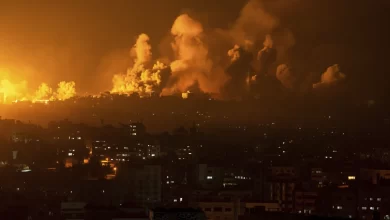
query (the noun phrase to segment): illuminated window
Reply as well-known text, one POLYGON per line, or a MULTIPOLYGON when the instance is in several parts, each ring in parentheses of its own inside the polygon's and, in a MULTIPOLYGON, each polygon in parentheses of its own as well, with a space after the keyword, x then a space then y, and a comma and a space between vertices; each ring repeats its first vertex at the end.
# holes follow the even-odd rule
POLYGON ((73 156, 73 153, 68 153, 68 156, 73 156))
POLYGON ((355 180, 357 178, 354 176, 348 176, 348 180, 355 180))
POLYGON ((207 180, 208 179, 210 180, 214 178, 211 176, 207 176, 207 180))
POLYGON ((370 210, 374 210, 374 207, 370 207, 370 210))
POLYGON ((381 198, 377 198, 377 201, 381 201, 381 198))
POLYGON ((367 207, 363 207, 360 209, 364 210, 367 210, 367 207))
POLYGON ((335 207, 339 210, 340 210, 344 207, 340 206, 335 207))
POLYGON ((132 136, 136 136, 138 134, 136 133, 132 133, 132 136))

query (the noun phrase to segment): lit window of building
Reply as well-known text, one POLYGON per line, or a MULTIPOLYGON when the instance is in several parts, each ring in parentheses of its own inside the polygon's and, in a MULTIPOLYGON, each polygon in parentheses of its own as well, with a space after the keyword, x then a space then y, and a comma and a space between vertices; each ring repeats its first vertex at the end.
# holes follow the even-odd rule
POLYGON ((381 198, 377 198, 377 201, 381 201, 381 198))
POLYGON ((355 180, 357 178, 354 176, 348 176, 348 180, 355 180))
POLYGON ((207 176, 208 181, 209 180, 213 179, 213 177, 211 176, 207 176))
POLYGON ((335 207, 339 210, 340 210, 344 207, 340 206, 335 207))
POLYGON ((367 207, 363 207, 360 209, 364 210, 367 210, 367 207))
POLYGON ((370 210, 374 210, 374 207, 370 207, 370 210))

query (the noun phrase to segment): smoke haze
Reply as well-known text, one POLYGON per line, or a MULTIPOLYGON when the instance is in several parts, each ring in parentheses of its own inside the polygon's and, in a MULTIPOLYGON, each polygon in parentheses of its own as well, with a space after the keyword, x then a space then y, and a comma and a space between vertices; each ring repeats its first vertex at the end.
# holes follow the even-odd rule
MULTIPOLYGON (((310 0, 251 0, 247 2, 233 1, 229 2, 218 0, 210 2, 168 0, 163 2, 139 1, 131 0, 106 4, 96 3, 61 3, 60 7, 55 4, 8 3, 1 5, 5 12, 0 15, 2 26, 5 30, 0 37, 0 68, 10 72, 5 76, 0 73, 0 80, 5 80, 0 89, 22 99, 31 97, 43 98, 57 92, 58 81, 75 82, 78 95, 97 94, 106 91, 129 94, 135 91, 148 95, 150 91, 165 94, 179 93, 195 87, 203 92, 216 93, 224 93, 228 84, 233 83, 238 79, 254 78, 254 82, 267 85, 262 75, 276 79, 285 87, 289 87, 283 76, 290 75, 283 71, 277 70, 279 65, 287 64, 289 74, 301 73, 304 80, 296 79, 296 83, 303 81, 312 89, 346 85, 338 84, 346 75, 322 70, 327 66, 337 62, 348 76, 348 88, 355 91, 350 94, 356 94, 362 91, 366 94, 383 94, 383 90, 388 88, 386 52, 390 48, 388 42, 389 34, 385 31, 390 19, 386 10, 389 6, 386 0, 373 2, 358 0, 353 4, 348 0, 335 1, 330 5, 328 0, 319 0, 314 2, 310 0), (184 19, 183 9, 201 13, 207 11, 207 19, 198 19, 190 14, 184 19), (147 44, 137 50, 130 48, 142 42, 147 44), (166 51, 161 55, 157 49, 163 44, 166 51), (165 43, 160 40, 167 34, 171 35, 165 43), (179 26, 188 21, 192 28, 179 26), (135 38, 143 33, 147 34, 139 38, 141 42, 137 43, 135 38), (249 62, 246 52, 254 57, 249 62), (38 88, 42 83, 46 83, 47 87, 38 88), (139 19, 147 14, 149 19, 139 19), (381 92, 376 92, 378 87, 382 88, 381 92), (135 78, 136 83, 129 83, 135 78), (44 92, 36 93, 37 89, 44 92), (236 78, 231 75, 242 76, 236 78), (321 72, 325 72, 321 78, 321 72)), ((265 89, 262 93, 272 93, 265 89)))

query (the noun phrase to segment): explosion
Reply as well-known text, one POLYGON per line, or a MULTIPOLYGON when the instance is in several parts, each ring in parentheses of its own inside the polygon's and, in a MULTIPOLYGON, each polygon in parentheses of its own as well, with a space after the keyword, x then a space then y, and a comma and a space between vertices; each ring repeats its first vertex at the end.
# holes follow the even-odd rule
POLYGON ((137 93, 141 96, 151 95, 158 88, 161 83, 161 70, 166 69, 166 66, 161 62, 157 61, 150 70, 146 68, 149 65, 152 58, 151 46, 149 43, 149 37, 145 34, 141 34, 138 38, 130 53, 135 55, 134 64, 132 67, 127 69, 127 74, 118 74, 114 75, 113 80, 113 88, 111 91, 112 93, 127 94, 137 93))
MULTIPOLYGON (((157 58, 153 56, 149 35, 143 33, 139 35, 128 56, 121 56, 125 62, 113 67, 111 93, 130 95, 136 92, 141 97, 147 97, 153 94, 160 95, 168 95, 179 94, 194 90, 212 95, 217 98, 239 99, 248 94, 258 96, 270 83, 279 80, 285 88, 294 89, 299 88, 299 80, 306 77, 298 77, 294 75, 292 58, 289 49, 294 46, 295 40, 291 31, 282 27, 281 22, 264 8, 261 0, 250 0, 242 9, 238 18, 229 29, 205 29, 201 23, 187 14, 182 14, 177 17, 171 26, 169 45, 166 44, 168 52, 165 56, 157 58), (287 66, 285 63, 292 64, 287 66)), ((65 100, 76 96, 75 82, 60 82, 57 89, 52 89, 47 83, 42 83, 32 96, 28 93, 26 81, 15 85, 3 77, 0 87, 1 100, 4 104, 17 100, 30 100, 34 102, 53 100, 65 100)), ((310 81, 305 83, 314 89, 331 85, 343 80, 346 76, 340 72, 338 64, 328 68, 326 72, 322 74, 320 82, 314 84, 310 81)), ((263 4, 278 4, 282 2, 276 1, 263 4)))
POLYGON ((75 86, 75 82, 67 82, 63 81, 58 84, 58 88, 56 92, 53 92, 52 88, 46 83, 42 83, 35 92, 34 94, 29 94, 26 80, 21 82, 22 83, 15 84, 6 79, 2 79, 0 87, 0 95, 2 95, 0 102, 5 104, 13 102, 24 101, 40 102, 47 103, 48 101, 61 100, 66 100, 71 98, 75 96, 76 94, 75 86))
POLYGON ((44 83, 42 83, 39 87, 37 91, 35 93, 35 97, 34 95, 33 101, 44 100, 52 100, 54 99, 53 95, 52 88, 49 87, 48 84, 44 83))
POLYGON ((0 90, 0 94, 4 95, 3 96, 3 98, 2 102, 5 103, 17 100, 24 100, 26 99, 27 87, 27 83, 26 81, 22 81, 22 82, 18 84, 14 84, 8 80, 6 79, 5 79, 1 81, 0 90))
POLYGON ((75 82, 67 82, 63 81, 58 84, 57 94, 56 92, 55 96, 56 94, 56 99, 61 100, 66 100, 71 98, 75 96, 76 95, 75 82))
MULTIPOLYGON (((149 96, 153 93, 160 95, 169 95, 185 93, 194 89, 201 92, 213 95, 217 98, 222 97, 231 98, 241 97, 243 93, 261 91, 258 87, 268 82, 259 82, 266 80, 278 79, 284 87, 291 89, 298 88, 298 80, 292 71, 292 67, 280 63, 290 62, 288 50, 296 43, 291 31, 280 26, 280 21, 266 10, 260 0, 250 0, 241 11, 239 16, 230 29, 205 30, 202 24, 187 14, 181 14, 174 21, 170 31, 172 39, 167 48, 173 52, 160 59, 166 61, 165 64, 158 61, 153 65, 152 50, 148 35, 144 34, 139 35, 137 40, 131 51, 131 56, 133 63, 124 73, 114 74, 112 81, 113 83, 112 93, 127 94, 137 93, 142 97, 149 96), (215 54, 215 51, 228 51, 225 55, 215 54), (263 39, 263 48, 256 47, 263 39), (163 70, 170 71, 168 75, 162 75, 163 70), (223 42, 230 45, 222 50, 223 42), (274 62, 280 62, 278 66, 274 68, 274 62), (276 70, 276 75, 271 73, 276 70)), ((329 77, 329 73, 325 73, 320 84, 331 84, 344 76, 339 74, 329 77)))
POLYGON ((170 65, 172 72, 172 76, 170 80, 171 84, 163 90, 163 95, 169 95, 178 92, 182 93, 188 91, 190 87, 197 85, 202 92, 212 94, 219 94, 220 90, 227 80, 227 77, 222 68, 215 65, 209 57, 208 49, 203 40, 204 34, 203 26, 197 21, 193 19, 187 14, 183 14, 176 19, 172 27, 171 32, 174 38, 174 41, 171 45, 175 55, 175 60, 170 65))

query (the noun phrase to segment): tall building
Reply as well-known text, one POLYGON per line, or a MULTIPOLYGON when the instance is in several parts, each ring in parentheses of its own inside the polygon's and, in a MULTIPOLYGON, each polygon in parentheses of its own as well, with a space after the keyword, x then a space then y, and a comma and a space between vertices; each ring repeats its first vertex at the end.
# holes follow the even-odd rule
POLYGON ((135 198, 139 204, 156 204, 161 202, 161 165, 146 165, 139 169, 133 170, 134 178, 133 177, 134 185, 134 194, 135 198))

